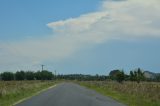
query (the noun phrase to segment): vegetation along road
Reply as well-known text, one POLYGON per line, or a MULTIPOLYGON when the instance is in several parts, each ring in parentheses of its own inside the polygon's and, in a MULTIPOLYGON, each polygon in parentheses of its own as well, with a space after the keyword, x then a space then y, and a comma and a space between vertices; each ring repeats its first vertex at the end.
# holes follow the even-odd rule
POLYGON ((94 91, 78 85, 73 83, 62 83, 60 84, 59 84, 55 87, 44 92, 38 95, 33 97, 18 104, 15 106, 126 106, 108 97, 106 97, 94 91))

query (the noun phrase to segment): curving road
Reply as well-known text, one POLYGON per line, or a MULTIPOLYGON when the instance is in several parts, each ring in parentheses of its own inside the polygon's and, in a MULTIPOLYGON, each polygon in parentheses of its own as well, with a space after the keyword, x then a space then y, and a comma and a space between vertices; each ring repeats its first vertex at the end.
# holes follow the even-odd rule
POLYGON ((78 85, 73 83, 61 83, 55 87, 48 90, 40 94, 22 102, 16 105, 17 106, 126 106, 108 97, 106 97, 94 91, 78 85))

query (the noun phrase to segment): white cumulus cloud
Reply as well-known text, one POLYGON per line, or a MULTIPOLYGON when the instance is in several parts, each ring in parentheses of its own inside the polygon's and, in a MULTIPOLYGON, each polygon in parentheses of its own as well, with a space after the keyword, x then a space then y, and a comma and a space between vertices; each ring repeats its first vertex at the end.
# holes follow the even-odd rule
POLYGON ((79 17, 66 19, 67 20, 62 20, 55 22, 48 23, 47 26, 53 30, 53 36, 45 38, 41 38, 30 40, 26 40, 7 44, 5 43, 1 43, 0 52, 0 58, 4 58, 2 59, 5 60, 0 62, 1 64, 18 63, 26 63, 31 64, 40 63, 52 59, 56 60, 61 60, 69 57, 73 54, 80 50, 89 46, 93 46, 94 45, 103 43, 109 40, 118 39, 129 39, 133 38, 154 37, 160 37, 160 13, 159 15, 160 7, 160 0, 152 0, 148 1, 144 0, 107 0, 102 2, 102 4, 97 11, 86 14, 80 15, 79 17))

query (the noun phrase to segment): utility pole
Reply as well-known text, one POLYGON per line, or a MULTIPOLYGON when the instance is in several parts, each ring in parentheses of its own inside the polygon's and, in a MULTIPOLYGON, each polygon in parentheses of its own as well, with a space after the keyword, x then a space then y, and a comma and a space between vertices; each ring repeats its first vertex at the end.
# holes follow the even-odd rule
POLYGON ((43 72, 43 67, 46 65, 41 65, 42 66, 42 70, 43 72))
POLYGON ((55 80, 56 78, 56 69, 55 71, 55 80))

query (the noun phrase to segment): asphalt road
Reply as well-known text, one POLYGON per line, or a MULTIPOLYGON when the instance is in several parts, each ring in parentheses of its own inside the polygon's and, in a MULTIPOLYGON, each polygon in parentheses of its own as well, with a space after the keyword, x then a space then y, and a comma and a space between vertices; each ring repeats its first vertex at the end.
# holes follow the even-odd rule
POLYGON ((17 106, 126 106, 108 97, 102 95, 94 91, 78 85, 73 83, 61 83, 55 87, 48 90, 40 94, 22 102, 16 105, 17 106))

